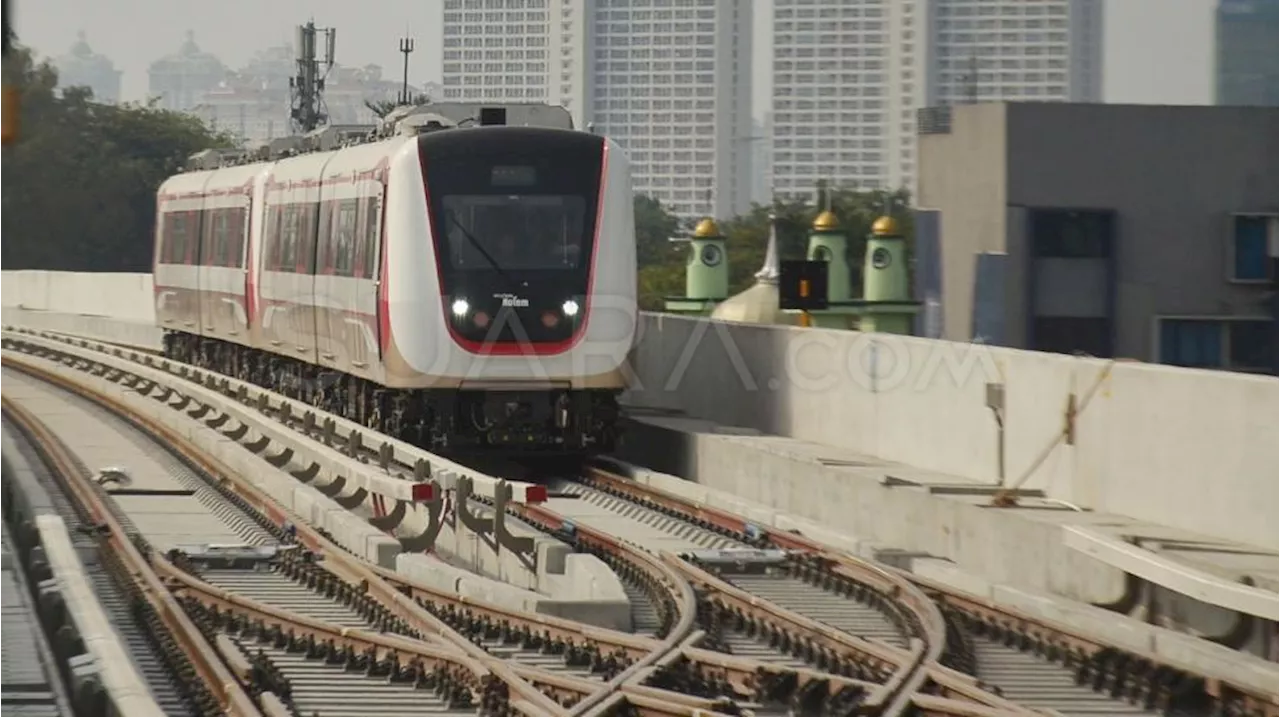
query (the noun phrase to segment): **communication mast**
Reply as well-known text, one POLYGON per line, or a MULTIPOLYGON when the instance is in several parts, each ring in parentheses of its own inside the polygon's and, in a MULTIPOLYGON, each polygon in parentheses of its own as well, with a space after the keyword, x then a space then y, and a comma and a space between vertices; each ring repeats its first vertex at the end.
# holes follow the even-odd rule
POLYGON ((415 43, 413 38, 406 36, 400 40, 399 48, 404 57, 404 64, 401 93, 398 99, 400 105, 410 105, 412 98, 408 87, 409 65, 409 55, 415 50, 415 43))
POLYGON ((291 117, 296 133, 307 133, 323 125, 328 120, 323 95, 325 78, 334 63, 336 30, 331 28, 317 28, 312 20, 305 25, 298 26, 296 40, 298 75, 290 79, 291 97, 291 117), (317 34, 323 34, 325 38, 325 51, 322 71, 321 62, 317 58, 317 34))

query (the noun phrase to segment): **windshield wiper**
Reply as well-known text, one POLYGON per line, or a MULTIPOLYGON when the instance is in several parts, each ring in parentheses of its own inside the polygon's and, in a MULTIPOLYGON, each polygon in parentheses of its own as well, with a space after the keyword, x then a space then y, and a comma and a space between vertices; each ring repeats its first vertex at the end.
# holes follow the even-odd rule
POLYGON ((464 235, 470 243, 503 278, 511 284, 511 288, 516 288, 518 282, 499 265, 496 261, 484 248, 480 243, 458 219, 455 213, 448 212, 448 216, 450 220, 464 235))

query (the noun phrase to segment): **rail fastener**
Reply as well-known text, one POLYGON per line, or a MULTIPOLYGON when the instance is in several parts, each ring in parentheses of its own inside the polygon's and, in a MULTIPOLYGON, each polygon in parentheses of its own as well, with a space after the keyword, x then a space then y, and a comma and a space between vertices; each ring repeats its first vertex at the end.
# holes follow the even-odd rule
MULTIPOLYGON (((249 504, 263 508, 273 519, 295 524, 299 540, 327 559, 329 569, 350 582, 367 585, 371 595, 382 602, 395 613, 425 633, 439 635, 465 656, 482 664, 505 682, 513 685, 514 697, 536 709, 527 717, 542 717, 560 714, 563 708, 547 695, 516 675, 504 661, 495 658, 454 631, 424 608, 381 580, 359 560, 331 542, 290 512, 276 505, 255 487, 222 467, 219 462, 196 449, 187 439, 162 423, 140 414, 112 397, 104 395, 85 385, 25 360, 6 355, 4 363, 101 405, 163 442, 175 453, 222 485, 238 487, 236 493, 249 504)), ((182 619, 187 618, 175 601, 170 609, 182 619)), ((175 600, 159 584, 154 587, 171 601, 175 600)), ((78 370, 88 370, 88 360, 76 358, 81 363, 78 370)), ((219 669, 226 670, 218 660, 219 669)), ((227 676, 236 685, 234 677, 227 676)))
POLYGON ((217 653, 167 590, 148 562, 126 536, 123 528, 76 469, 74 460, 58 438, 30 411, 5 396, 0 396, 4 411, 31 440, 77 507, 96 525, 101 526, 100 539, 131 573, 143 597, 178 644, 203 683, 209 696, 216 701, 224 713, 233 717, 255 717, 261 713, 237 679, 225 666, 217 653))

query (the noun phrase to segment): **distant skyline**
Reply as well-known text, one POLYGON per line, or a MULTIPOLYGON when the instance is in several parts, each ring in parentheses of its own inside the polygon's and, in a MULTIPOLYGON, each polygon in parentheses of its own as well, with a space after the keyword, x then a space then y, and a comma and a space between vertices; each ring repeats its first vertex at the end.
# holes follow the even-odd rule
MULTIPOLYGON (((337 61, 346 65, 380 64, 388 77, 399 78, 402 60, 397 41, 407 32, 416 39, 416 49, 410 59, 410 81, 416 83, 441 81, 441 0, 420 0, 391 9, 387 3, 373 13, 355 3, 332 0, 278 0, 269 4, 253 0, 223 0, 217 4, 165 2, 161 0, 14 0, 14 23, 20 41, 49 59, 67 52, 83 29, 93 50, 109 57, 123 73, 122 100, 133 101, 146 97, 149 64, 179 48, 187 30, 194 30, 197 44, 233 68, 242 66, 258 51, 292 41, 294 26, 313 18, 320 27, 337 27, 337 61)), ((1213 18, 1217 0, 1106 0, 1104 99, 1113 103, 1210 104, 1213 96, 1213 18)), ((762 0, 756 13, 755 45, 753 115, 760 116, 770 108, 772 56, 768 51, 772 17, 770 0, 762 0)))

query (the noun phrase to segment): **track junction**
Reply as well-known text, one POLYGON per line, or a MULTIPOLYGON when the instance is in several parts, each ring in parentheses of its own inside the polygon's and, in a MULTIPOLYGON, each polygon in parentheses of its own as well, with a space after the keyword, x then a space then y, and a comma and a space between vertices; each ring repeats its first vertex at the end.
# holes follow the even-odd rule
MULTIPOLYGON (((88 530, 115 583, 159 635, 164 662, 190 689, 184 699, 190 714, 380 714, 407 714, 422 713, 656 715, 792 711, 800 715, 853 714, 1007 715, 1026 714, 1277 714, 1275 691, 1187 670, 918 578, 659 491, 601 467, 546 483, 501 480, 440 459, 264 389, 124 347, 44 332, 5 330, 5 415, 49 473, 42 490, 62 496, 64 507, 28 508, 12 500, 6 465, 6 523, 22 526, 55 514, 68 534, 88 530), (631 611, 630 631, 573 621, 495 590, 483 600, 419 580, 396 568, 436 545, 442 534, 487 541, 493 554, 547 582, 555 544, 600 559, 624 585, 631 611), (95 429, 126 436, 155 464, 156 485, 114 485, 80 458, 102 440, 95 429), (181 542, 149 518, 140 491, 153 498, 182 499, 211 534, 205 543, 181 542), (33 400, 66 404, 59 426, 25 406, 33 400)), ((21 551, 31 552, 31 531, 23 529, 21 551)))

